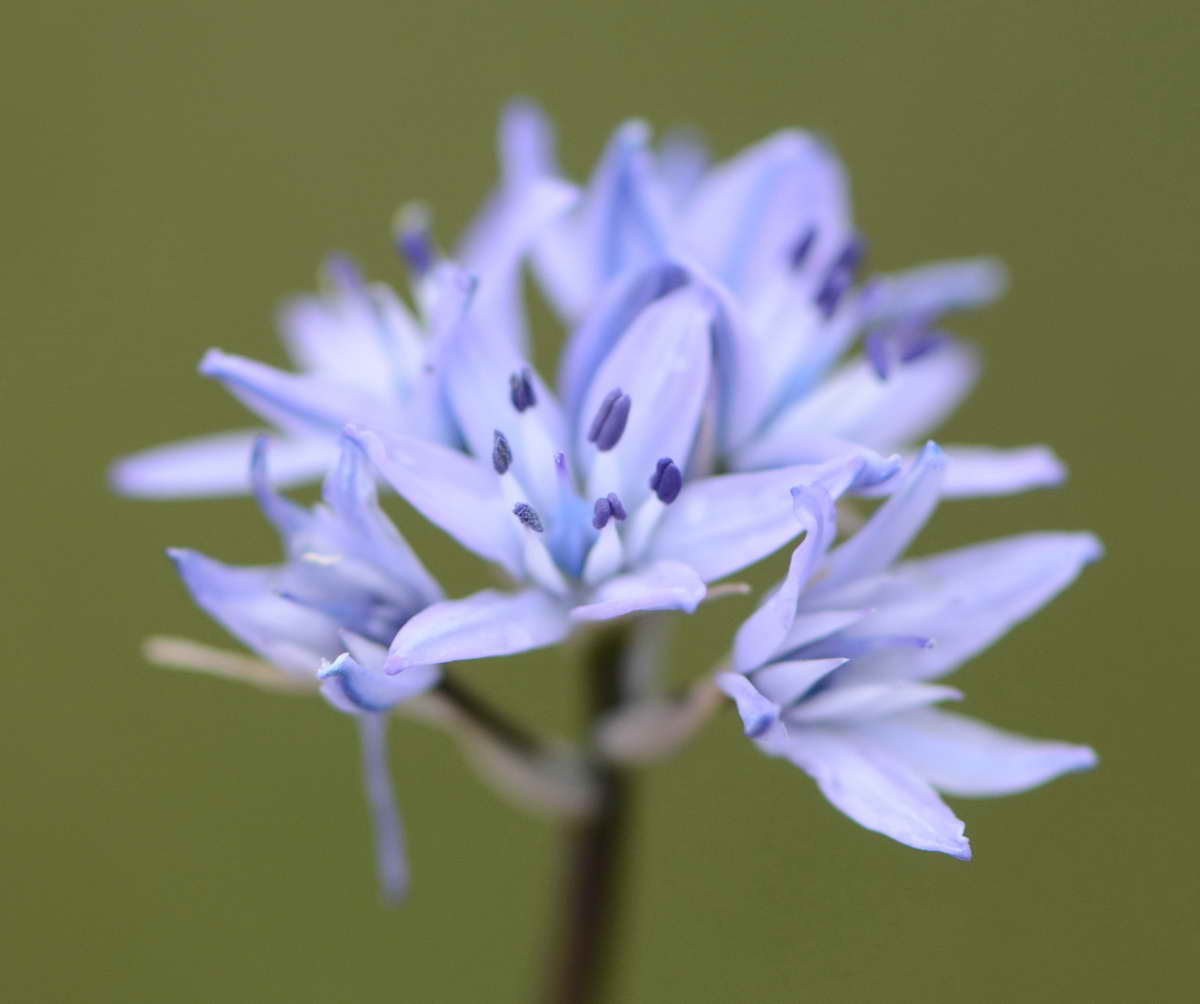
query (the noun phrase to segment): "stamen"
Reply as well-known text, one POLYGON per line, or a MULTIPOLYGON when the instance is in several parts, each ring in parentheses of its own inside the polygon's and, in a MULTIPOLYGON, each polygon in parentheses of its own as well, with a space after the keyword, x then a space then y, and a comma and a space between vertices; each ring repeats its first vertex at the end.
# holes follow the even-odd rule
POLYGON ((595 500, 593 512, 593 525, 595 529, 602 530, 611 518, 623 522, 627 517, 627 511, 616 493, 610 493, 606 496, 595 500))
POLYGON ((537 403, 530 370, 526 368, 518 372, 512 373, 509 378, 510 388, 510 399, 513 406, 518 413, 522 413, 537 403))
POLYGON ((539 515, 529 504, 522 502, 516 504, 513 508, 513 513, 524 526, 538 533, 544 532, 544 526, 539 515))
POLYGON ((497 474, 504 475, 510 468, 513 458, 512 450, 504 434, 498 430, 494 430, 494 442, 492 456, 493 466, 497 474))
POLYGON ((906 364, 916 361, 932 352, 944 344, 948 336, 943 332, 931 329, 926 318, 913 317, 893 327, 874 330, 868 334, 864 340, 865 351, 876 373, 881 380, 887 380, 894 363, 906 364))
POLYGON ((601 531, 607 524, 613 514, 611 504, 606 497, 601 497, 596 500, 594 504, 593 517, 592 523, 594 528, 601 531))
POLYGON ((682 486, 682 474, 671 458, 662 458, 657 462, 656 469, 649 481, 649 486, 661 502, 670 505, 678 496, 682 486))
POLYGON ((617 445, 624 431, 631 408, 631 398, 623 393, 618 387, 607 394, 601 403, 589 429, 587 437, 588 441, 594 443, 600 451, 610 450, 617 445))
POLYGON ((850 289, 854 282, 857 272, 865 257, 866 246, 862 238, 857 235, 850 240, 830 266, 827 274, 815 297, 816 305, 826 319, 832 316, 845 293, 850 289))
POLYGON ((413 273, 419 276, 427 274, 434 265, 435 253, 430 235, 430 214, 427 207, 419 203, 409 203, 397 211, 394 223, 394 238, 397 249, 413 273))
POLYGON ((792 268, 798 270, 803 266, 814 244, 817 235, 816 228, 810 226, 799 238, 792 248, 789 254, 789 262, 792 268))

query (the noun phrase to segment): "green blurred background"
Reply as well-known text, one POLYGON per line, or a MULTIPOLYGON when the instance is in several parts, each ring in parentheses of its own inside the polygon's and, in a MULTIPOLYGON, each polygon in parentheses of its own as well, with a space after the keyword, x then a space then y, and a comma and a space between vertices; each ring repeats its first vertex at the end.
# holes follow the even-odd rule
MULTIPOLYGON (((726 714, 683 757, 646 773, 638 789, 636 849, 617 988, 620 1001, 1192 1001, 1200 927, 1196 863, 1195 471, 1197 68, 1200 18, 1193 3, 927 1, 920 4, 571 4, 78 1, 14 6, 5 18, 6 359, 1 398, 6 459, 5 692, 0 744, 0 999, 6 1002, 523 1001, 546 937, 559 840, 554 827, 510 808, 476 779, 447 740, 416 725, 395 729, 394 762, 409 823, 416 889, 408 906, 390 913, 376 903, 351 722, 319 705, 144 666, 138 642, 154 631, 225 640, 185 598, 160 550, 181 543, 247 562, 272 557, 276 544, 247 501, 147 504, 110 498, 103 477, 109 457, 152 443, 244 423, 240 409, 193 368, 208 345, 279 360, 270 317, 280 295, 307 287, 326 249, 353 250, 375 276, 402 280, 387 243, 390 210, 414 195, 432 201, 443 242, 465 223, 494 176, 493 118, 516 92, 539 96, 560 122, 566 162, 578 175, 621 116, 700 125, 723 154, 787 123, 818 128, 838 145, 852 171, 858 215, 880 269, 961 253, 994 252, 1010 262, 1015 286, 1002 305, 958 324, 987 348, 988 377, 942 438, 1009 445, 1049 439, 1073 467, 1062 491, 944 507, 923 550, 1035 527, 1095 529, 1110 553, 1048 611, 960 673, 969 711, 1008 727, 1095 744, 1102 768, 1016 799, 956 803, 977 851, 970 865, 910 850, 859 829, 826 805, 799 771, 756 755, 726 714)), ((560 656, 465 667, 464 675, 510 706, 570 728, 573 678, 560 656)), ((732 599, 688 629, 678 672, 698 673, 748 606, 732 599)), ((477 584, 479 571, 430 533, 431 558, 456 593, 477 584)))

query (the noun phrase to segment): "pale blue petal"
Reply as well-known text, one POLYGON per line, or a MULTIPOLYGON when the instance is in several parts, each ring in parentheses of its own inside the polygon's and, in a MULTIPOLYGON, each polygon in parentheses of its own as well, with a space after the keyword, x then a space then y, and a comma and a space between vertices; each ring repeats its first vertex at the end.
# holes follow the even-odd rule
POLYGON ((871 747, 858 741, 856 730, 807 728, 793 732, 782 753, 811 775, 827 799, 838 809, 867 829, 881 833, 914 848, 940 852, 965 860, 970 858, 970 845, 964 834, 964 825, 920 776, 893 760, 872 755, 871 747))
POLYGON ((313 679, 323 661, 339 653, 343 646, 335 623, 327 617, 280 597, 280 570, 273 568, 239 568, 227 566, 191 550, 171 549, 168 553, 197 604, 240 640, 273 664, 285 670, 313 679))
POLYGON ((787 456, 792 443, 820 436, 836 437, 862 444, 885 454, 928 435, 958 404, 974 385, 979 369, 977 354, 969 347, 958 342, 946 344, 919 359, 898 368, 885 380, 881 380, 867 360, 861 358, 840 369, 820 385, 815 391, 781 413, 762 433, 761 441, 753 445, 751 456, 764 458, 755 462, 755 466, 776 456, 787 456))
POLYGON ((658 561, 630 573, 612 578, 594 590, 586 603, 576 607, 570 612, 573 621, 598 621, 610 619, 641 611, 656 610, 678 610, 693 613, 705 597, 706 587, 696 572, 686 565, 675 561, 658 561))
POLYGON ((900 714, 871 724, 871 741, 889 755, 904 763, 938 789, 956 796, 996 796, 1018 793, 1040 785, 1063 774, 1093 768, 1099 760, 1091 748, 1063 742, 1033 739, 1000 729, 965 716, 938 709, 925 708, 900 714))
POLYGON ((792 489, 793 510, 805 537, 793 552, 785 579, 744 623, 736 635, 733 651, 734 669, 745 672, 762 665, 779 652, 794 623, 800 595, 817 565, 823 559, 836 534, 837 520, 835 503, 830 494, 819 487, 799 487, 792 489))
MULTIPOLYGON (((110 482, 116 491, 134 497, 160 499, 227 496, 245 494, 250 490, 249 464, 254 442, 262 433, 256 429, 212 435, 152 448, 120 459, 109 469, 110 482)), ((305 482, 317 477, 329 467, 337 455, 336 440, 324 435, 306 435, 276 440, 272 450, 271 476, 276 486, 287 486, 305 482)))
POLYGON ((1007 273, 1002 263, 995 259, 976 258, 935 262, 891 274, 872 277, 872 293, 867 318, 869 322, 916 316, 939 315, 948 311, 986 306, 1003 294, 1007 285, 1007 273))
MULTIPOLYGON (((856 600, 868 602, 876 610, 846 632, 849 636, 910 635, 933 639, 933 647, 882 649, 855 660, 851 675, 857 679, 930 679, 947 672, 997 640, 1012 627, 1042 607, 1074 580, 1084 566, 1101 555, 1100 545, 1092 535, 1080 533, 1034 533, 994 541, 905 563, 865 584, 856 600)), ((829 602, 844 605, 846 596, 831 596, 829 602)))
POLYGON ((537 589, 516 593, 485 590, 462 599, 440 602, 415 615, 399 632, 391 646, 386 667, 389 674, 405 671, 408 667, 513 654, 551 645, 568 636, 570 624, 566 607, 558 600, 537 589))
POLYGON ((665 512, 647 552, 651 557, 678 560, 692 566, 705 581, 711 581, 750 565, 787 543, 804 529, 801 522, 794 517, 792 487, 820 486, 835 499, 857 485, 864 466, 860 458, 856 457, 815 466, 803 465, 768 471, 718 476, 685 484, 680 496, 665 512))
POLYGON ((786 722, 807 725, 820 723, 850 725, 949 700, 962 700, 962 692, 950 687, 905 681, 842 686, 837 683, 812 697, 806 699, 787 712, 786 722))
POLYGON ((470 550, 489 560, 496 562, 516 576, 523 566, 519 528, 502 496, 498 481, 490 465, 485 466, 460 453, 439 445, 408 437, 384 437, 370 430, 348 430, 347 434, 362 446, 375 466, 398 493, 431 522, 453 536, 470 550))
POLYGON ((945 482, 941 490, 944 497, 1002 496, 1060 484, 1066 479, 1066 469, 1061 460, 1046 446, 1034 446, 1010 449, 996 449, 966 446, 944 446, 948 462, 945 482))
POLYGON ((738 673, 723 673, 716 676, 716 681, 721 690, 735 702, 739 714, 743 722, 745 734, 752 739, 764 736, 779 721, 780 707, 774 702, 765 697, 745 676, 738 673))
POLYGON ((641 270, 631 271, 607 286, 593 308, 588 311, 581 325, 571 336, 564 350, 560 367, 560 382, 569 419, 573 425, 590 420, 590 416, 580 416, 584 406, 584 397, 599 366, 635 320, 650 304, 688 282, 688 274, 681 265, 663 261, 641 270))
POLYGON ((261 436, 255 441, 251 456, 250 471, 252 490, 262 512, 281 534, 286 542, 291 535, 299 532, 308 526, 312 518, 308 510, 281 495, 273 488, 268 467, 268 452, 273 442, 267 436, 261 436))
POLYGON ((442 600, 443 592, 406 540, 383 512, 378 503, 375 480, 361 445, 348 437, 343 437, 341 454, 335 467, 331 470, 324 483, 324 501, 341 525, 353 535, 353 550, 387 575, 396 586, 415 595, 413 599, 418 607, 442 600))
POLYGON ((854 536, 832 552, 825 567, 819 589, 824 592, 853 579, 866 577, 885 569, 903 553, 936 508, 945 474, 946 464, 944 455, 936 444, 928 443, 898 489, 854 536))
POLYGON ((611 390, 620 389, 633 401, 624 433, 605 458, 616 463, 617 483, 590 484, 596 493, 617 492, 628 511, 634 511, 650 493, 649 482, 659 458, 671 458, 683 469, 691 452, 708 388, 710 370, 712 307, 703 294, 692 286, 671 293, 647 306, 597 370, 586 397, 577 442, 577 455, 594 464, 598 450, 585 439, 589 422, 611 390))
POLYGON ((668 130, 660 144, 656 163, 657 171, 672 207, 677 211, 682 210, 696 190, 710 165, 711 157, 706 143, 701 135, 692 129, 683 127, 668 130))
POLYGON ((689 247, 738 293, 743 293, 789 266, 790 253, 807 231, 815 234, 808 261, 817 270, 842 249, 850 231, 850 213, 844 171, 829 147, 811 135, 789 131, 775 134, 709 172, 690 201, 683 221, 689 247))
POLYGON ((765 696, 781 706, 791 705, 803 698, 812 687, 846 664, 846 659, 837 658, 833 659, 802 659, 774 662, 752 674, 755 685, 765 696))
POLYGON ((342 653, 334 661, 323 666, 318 673, 322 695, 337 709, 351 714, 378 713, 386 712, 400 703, 433 687, 441 677, 438 666, 413 666, 398 674, 388 675, 380 668, 368 669, 348 653, 342 653))
POLYGON ((316 432, 334 436, 349 422, 387 425, 396 416, 395 406, 355 385, 308 374, 293 374, 259 362, 212 349, 207 352, 200 364, 200 373, 218 380, 251 410, 283 429, 302 435, 316 432))

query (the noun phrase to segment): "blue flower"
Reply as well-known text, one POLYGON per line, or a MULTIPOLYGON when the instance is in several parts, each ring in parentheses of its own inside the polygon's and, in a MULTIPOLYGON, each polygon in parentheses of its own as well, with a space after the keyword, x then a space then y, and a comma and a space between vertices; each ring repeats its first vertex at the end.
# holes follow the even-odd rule
MULTIPOLYGON (((822 461, 845 451, 847 441, 887 455, 922 440, 968 394, 979 372, 977 352, 946 334, 938 322, 950 310, 981 306, 998 296, 1006 282, 1001 265, 988 259, 941 262, 859 283, 866 248, 852 221, 846 172, 826 142, 794 129, 777 133, 721 164, 710 166, 707 153, 694 139, 676 135, 654 151, 646 125, 631 121, 615 131, 578 203, 543 227, 533 245, 533 265, 545 292, 574 333, 564 355, 562 384, 568 396, 615 341, 628 318, 654 300, 689 282, 710 289, 721 311, 713 330, 720 389, 714 451, 733 470, 749 470, 822 461), (866 352, 835 369, 861 335, 866 352)), ((1065 470, 1050 450, 1039 446, 1013 450, 949 447, 952 461, 943 491, 952 496, 1003 494, 1060 482, 1065 470)), ((539 109, 517 102, 505 112, 501 127, 502 183, 493 204, 541 178, 558 176, 552 131, 539 109)))
POLYGON ((720 476, 695 476, 692 472, 711 389, 710 332, 716 309, 704 290, 687 286, 655 301, 638 314, 580 391, 576 407, 561 408, 548 386, 515 350, 467 326, 447 351, 445 380, 449 399, 471 455, 419 438, 366 429, 351 430, 390 485, 420 512, 475 553, 499 566, 525 587, 514 594, 490 590, 431 606, 408 621, 392 643, 387 667, 396 673, 410 665, 516 653, 561 641, 575 624, 650 610, 694 610, 706 594, 707 584, 753 563, 785 544, 801 531, 791 514, 790 487, 817 483, 833 497, 873 487, 896 472, 897 462, 850 449, 823 463, 720 476))
MULTIPOLYGON (((200 372, 219 381, 257 415, 279 431, 271 477, 277 485, 297 484, 318 477, 336 460, 341 430, 349 423, 395 428, 439 442, 456 443, 458 433, 446 408, 440 374, 446 335, 467 318, 497 339, 522 348, 526 335, 519 295, 519 269, 526 246, 540 227, 575 198, 570 186, 548 180, 528 186, 495 215, 486 231, 474 234, 461 259, 470 274, 449 266, 437 255, 422 213, 402 213, 396 239, 413 275, 413 295, 421 311, 419 320, 387 284, 366 284, 353 264, 341 256, 330 259, 323 272, 325 293, 294 299, 280 312, 279 323, 285 346, 300 371, 295 373, 213 349, 201 360, 200 372)), ((148 450, 117 462, 110 473, 114 486, 124 494, 158 498, 239 494, 249 489, 245 473, 251 447, 261 429, 215 435, 148 450)))
POLYGON ((169 553, 196 602, 231 633, 274 666, 302 681, 313 680, 331 706, 360 718, 368 792, 375 819, 381 876, 390 898, 401 896, 407 881, 401 832, 388 778, 384 737, 385 712, 436 685, 441 676, 437 665, 414 666, 398 677, 383 672, 389 641, 417 612, 442 599, 441 589, 377 505, 373 479, 357 444, 344 440, 338 463, 325 480, 323 504, 308 510, 273 492, 267 472, 267 441, 261 438, 253 449, 251 482, 262 510, 282 535, 288 559, 281 565, 266 567, 231 567, 191 550, 173 549, 169 553))
POLYGON ((733 670, 718 677, 721 687, 736 701, 747 733, 766 754, 790 760, 813 777, 826 798, 859 824, 917 848, 970 857, 962 824, 937 795, 992 796, 1024 791, 1066 772, 1090 768, 1097 760, 1091 749, 1066 743, 1029 739, 935 707, 962 694, 936 682, 1049 601, 1101 552, 1096 538, 1084 533, 1031 533, 895 564, 936 507, 948 468, 943 451, 929 443, 895 491, 858 533, 831 550, 836 530, 835 502, 817 486, 794 489, 795 514, 806 535, 793 554, 787 577, 740 628, 734 647, 733 670))

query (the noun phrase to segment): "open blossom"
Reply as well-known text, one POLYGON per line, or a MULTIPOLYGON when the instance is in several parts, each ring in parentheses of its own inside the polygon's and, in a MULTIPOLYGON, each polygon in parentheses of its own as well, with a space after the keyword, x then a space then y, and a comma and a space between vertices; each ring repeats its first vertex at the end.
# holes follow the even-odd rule
POLYGON ((406 882, 401 837, 387 775, 383 729, 384 714, 399 703, 436 685, 441 673, 436 665, 414 667, 400 677, 382 673, 388 642, 416 612, 442 599, 441 589, 376 503, 374 480, 357 445, 344 441, 339 461, 325 481, 324 504, 308 510, 273 492, 267 475, 267 441, 259 440, 254 451, 251 480, 262 510, 283 537, 287 562, 272 567, 231 567, 193 551, 174 549, 169 553, 196 602, 240 640, 273 665, 303 681, 312 680, 332 706, 360 717, 368 791, 375 814, 380 851, 381 875, 391 896, 400 895, 406 882))
POLYGON ((385 478, 407 501, 469 549, 498 565, 525 587, 515 592, 486 591, 432 605, 405 624, 392 643, 387 668, 515 653, 561 641, 577 622, 604 620, 646 610, 694 610, 706 594, 707 584, 753 563, 782 546, 801 531, 792 516, 789 489, 796 484, 818 484, 833 497, 874 487, 894 474, 898 463, 859 449, 821 463, 732 475, 694 476, 692 459, 709 397, 711 373, 710 332, 716 309, 705 290, 686 286, 646 306, 577 394, 561 405, 520 354, 468 326, 445 354, 447 391, 471 456, 417 437, 390 435, 384 430, 351 430, 385 478))
MULTIPOLYGON (((297 484, 321 476, 337 458, 340 433, 350 423, 396 429, 439 442, 456 443, 457 431, 445 405, 441 382, 441 358, 447 336, 462 322, 469 304, 472 322, 486 328, 489 336, 521 348, 526 340, 524 316, 519 297, 519 271, 528 241, 548 217, 558 213, 575 197, 570 187, 548 179, 526 187, 519 198, 510 201, 488 240, 478 239, 462 260, 471 276, 439 259, 423 214, 410 212, 401 216, 395 241, 412 274, 417 316, 386 283, 366 283, 350 259, 334 255, 323 268, 323 294, 295 298, 283 307, 278 319, 284 345, 298 368, 296 373, 214 349, 200 363, 200 373, 218 381, 277 432, 271 473, 275 485, 297 484)), ((161 498, 234 494, 249 491, 246 471, 253 442, 264 430, 250 429, 154 448, 119 461, 110 473, 116 489, 130 495, 161 498)))
MULTIPOLYGON (((984 305, 1003 291, 1004 273, 996 262, 980 259, 937 263, 859 283, 866 247, 853 225, 845 170, 826 143, 807 133, 783 130, 714 167, 697 141, 676 135, 655 152, 646 125, 630 121, 615 131, 579 201, 539 231, 531 251, 535 272, 564 321, 575 328, 563 356, 562 386, 570 392, 619 335, 626 318, 680 285, 691 282, 711 289, 722 311, 713 332, 720 373, 716 449, 732 469, 756 469, 828 459, 854 443, 887 454, 923 440, 971 390, 980 369, 976 351, 948 334, 938 322, 951 310, 984 305), (862 335, 866 352, 838 369, 834 366, 862 335)), ((1063 467, 1045 446, 1003 450, 951 446, 952 463, 944 489, 947 495, 1002 494, 1061 481, 1063 467)), ((525 103, 514 103, 501 121, 502 184, 493 202, 519 198, 526 185, 559 174, 551 129, 539 110, 525 103)))
POLYGON ((797 487, 793 492, 797 517, 806 535, 793 554, 786 578, 739 630, 734 649, 734 670, 719 677, 720 686, 736 701, 748 734, 766 754, 788 759, 811 775, 831 803, 862 825, 917 848, 970 857, 963 825, 937 795, 992 796, 1024 791, 1066 772, 1093 767, 1097 757, 1088 747, 1025 738, 934 706, 963 695, 938 681, 1054 597, 1101 551, 1096 538, 1084 533, 1031 533, 895 564, 936 507, 947 471, 946 457, 930 443, 896 490, 859 532, 831 551, 836 529, 835 502, 819 487, 797 487))

